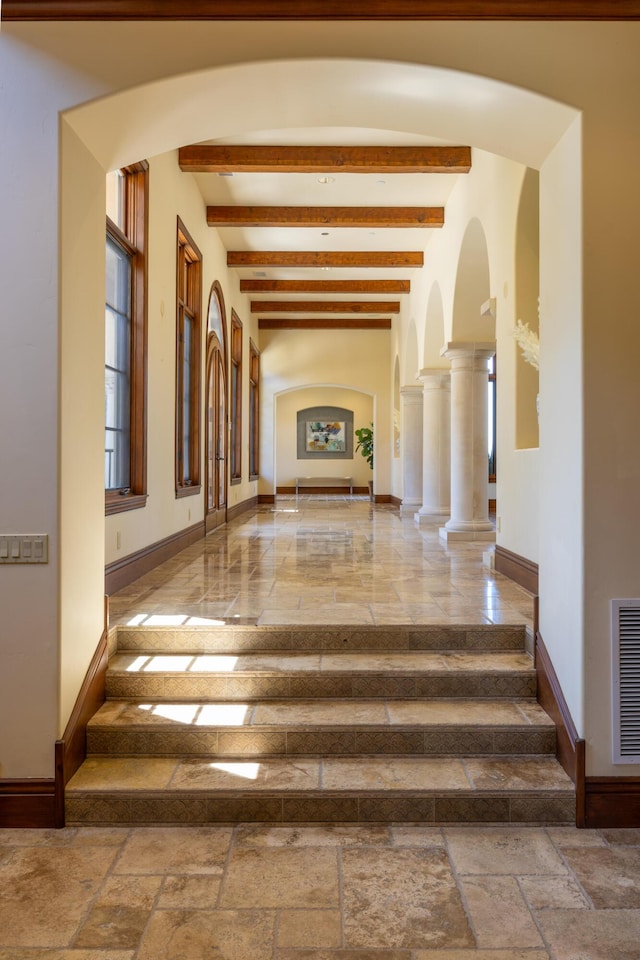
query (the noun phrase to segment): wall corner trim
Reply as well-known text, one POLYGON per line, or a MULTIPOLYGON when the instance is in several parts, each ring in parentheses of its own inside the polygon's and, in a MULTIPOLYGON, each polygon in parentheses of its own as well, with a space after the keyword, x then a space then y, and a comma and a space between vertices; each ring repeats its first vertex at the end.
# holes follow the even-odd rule
POLYGON ((586 826, 585 817, 585 741, 579 737, 551 659, 539 631, 537 631, 535 641, 535 666, 537 677, 537 700, 555 723, 557 743, 556 750, 557 759, 576 787, 576 826, 581 827, 586 826))

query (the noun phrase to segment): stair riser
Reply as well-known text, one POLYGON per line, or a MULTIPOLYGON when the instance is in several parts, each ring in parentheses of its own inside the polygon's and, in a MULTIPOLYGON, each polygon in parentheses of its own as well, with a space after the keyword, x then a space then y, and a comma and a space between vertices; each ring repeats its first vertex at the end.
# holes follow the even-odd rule
POLYGON ((321 677, 315 675, 299 677, 280 676, 270 677, 211 677, 196 675, 175 677, 158 675, 107 675, 107 698, 120 699, 190 702, 210 699, 220 701, 247 701, 268 699, 371 698, 391 699, 398 698, 535 698, 536 694, 536 676, 473 676, 429 677, 393 676, 375 677, 360 675, 321 677))
POLYGON ((149 794, 143 797, 109 796, 72 797, 67 799, 67 825, 214 824, 230 824, 245 822, 287 824, 336 823, 421 823, 427 825, 441 825, 458 823, 563 825, 575 823, 575 798, 571 795, 546 797, 539 794, 511 797, 498 794, 461 798, 435 794, 406 797, 390 797, 386 795, 369 795, 365 797, 320 797, 288 796, 240 797, 149 794))
POLYGON ((319 754, 337 756, 413 755, 418 756, 495 756, 553 754, 555 750, 555 728, 515 729, 469 727, 454 730, 394 729, 358 731, 353 730, 277 731, 233 731, 199 730, 186 732, 114 730, 103 726, 100 730, 88 730, 88 755, 237 758, 258 757, 313 757, 319 754))
POLYGON ((330 629, 230 628, 217 630, 209 628, 118 628, 117 647, 120 652, 220 653, 224 654, 296 652, 381 651, 523 651, 525 647, 525 631, 523 627, 488 625, 484 627, 401 627, 393 629, 358 627, 330 629))

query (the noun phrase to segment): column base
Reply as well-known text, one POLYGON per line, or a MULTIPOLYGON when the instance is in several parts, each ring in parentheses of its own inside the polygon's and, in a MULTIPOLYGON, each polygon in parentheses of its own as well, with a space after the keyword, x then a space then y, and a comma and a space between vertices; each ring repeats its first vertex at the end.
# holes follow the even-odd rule
POLYGON ((400 507, 400 514, 403 515, 411 514, 415 514, 416 508, 420 505, 421 501, 416 499, 404 499, 400 507))
POLYGON ((495 529, 490 521, 471 521, 467 522, 463 521, 449 521, 451 528, 448 525, 439 529, 439 538, 445 542, 488 542, 495 543, 496 535, 495 529))
POLYGON ((419 526, 426 525, 430 525, 434 522, 450 515, 450 511, 447 507, 427 509, 423 508, 414 514, 414 523, 419 526))

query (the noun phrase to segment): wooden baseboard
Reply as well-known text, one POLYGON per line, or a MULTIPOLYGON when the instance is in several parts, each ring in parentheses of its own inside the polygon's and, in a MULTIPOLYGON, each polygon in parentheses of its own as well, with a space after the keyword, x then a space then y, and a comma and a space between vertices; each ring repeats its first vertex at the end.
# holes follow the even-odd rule
POLYGON ((274 494, 258 494, 258 504, 274 504, 276 499, 274 494))
POLYGON ((236 519, 243 514, 252 510, 255 510, 258 504, 259 500, 258 496, 255 496, 227 508, 227 522, 236 519))
MULTIPOLYGON (((300 496, 306 493, 314 494, 326 494, 349 495, 349 488, 344 486, 310 486, 300 487, 298 492, 300 496)), ((282 485, 276 488, 276 495, 296 495, 296 490, 295 486, 282 485)), ((353 495, 369 495, 368 487, 359 486, 353 486, 353 495)))
POLYGON ((139 550, 120 560, 115 561, 105 567, 105 593, 109 595, 128 585, 163 562, 203 537, 205 533, 204 520, 139 550))
POLYGON ((565 771, 575 784, 576 790, 576 825, 583 828, 586 824, 585 817, 585 741, 579 737, 550 657, 540 633, 537 631, 535 643, 535 666, 537 677, 537 700, 556 725, 556 756, 565 771))
POLYGON ((89 666, 62 738, 55 744, 56 796, 56 826, 63 827, 65 823, 64 802, 64 793, 66 785, 86 758, 86 731, 88 722, 106 700, 106 674, 108 663, 108 636, 109 630, 108 597, 105 597, 104 620, 103 632, 89 666))
MULTIPOLYGON (((387 502, 389 502, 395 506, 399 508, 401 507, 403 502, 402 498, 392 495, 390 495, 387 502)), ((417 510, 413 511, 417 513, 417 510)))
POLYGON ((585 827, 590 828, 640 828, 640 777, 587 777, 585 783, 585 827))
POLYGON ((34 828, 38 829, 53 828, 57 826, 56 809, 56 781, 52 778, 12 779, 0 780, 0 828, 34 828))
POLYGON ((495 546, 495 567, 496 571, 508 577, 533 594, 538 595, 538 564, 508 550, 500 545, 495 546))

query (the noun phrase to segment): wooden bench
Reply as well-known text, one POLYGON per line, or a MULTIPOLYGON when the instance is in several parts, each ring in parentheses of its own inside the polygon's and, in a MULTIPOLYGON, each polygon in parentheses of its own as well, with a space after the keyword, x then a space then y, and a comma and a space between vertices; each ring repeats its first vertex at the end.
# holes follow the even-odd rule
POLYGON ((296 496, 298 496, 300 487, 325 487, 348 486, 350 495, 353 495, 353 478, 349 476, 345 477, 311 476, 296 477, 296 496))

